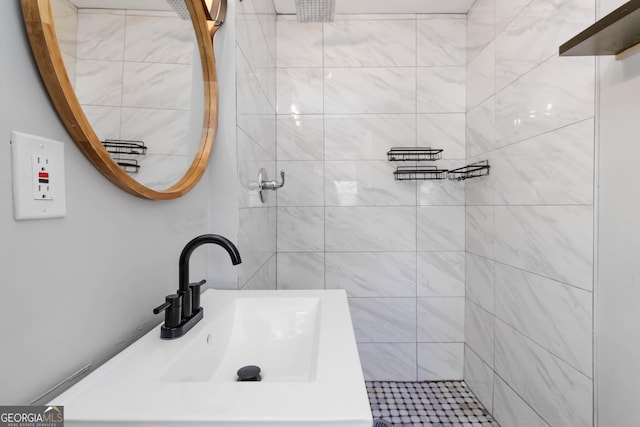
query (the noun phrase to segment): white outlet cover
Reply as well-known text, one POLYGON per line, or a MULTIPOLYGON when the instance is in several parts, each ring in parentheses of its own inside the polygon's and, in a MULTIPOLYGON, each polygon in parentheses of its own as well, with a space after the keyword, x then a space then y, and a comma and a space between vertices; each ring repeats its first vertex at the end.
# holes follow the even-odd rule
POLYGON ((11 135, 11 145, 13 176, 13 187, 14 219, 23 220, 55 218, 65 217, 66 212, 65 176, 64 159, 64 143, 62 142, 13 131, 11 135), (34 170, 34 155, 48 159, 49 186, 51 186, 53 197, 44 199, 35 199, 34 194, 34 180, 38 171, 34 170))

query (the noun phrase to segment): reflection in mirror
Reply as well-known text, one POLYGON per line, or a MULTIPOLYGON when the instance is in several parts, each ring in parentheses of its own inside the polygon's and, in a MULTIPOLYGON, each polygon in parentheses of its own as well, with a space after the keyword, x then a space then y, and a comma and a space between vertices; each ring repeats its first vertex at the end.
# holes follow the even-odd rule
POLYGON ((115 2, 103 0, 51 0, 55 28, 67 73, 84 112, 101 142, 109 141, 107 149, 116 162, 139 183, 154 190, 162 191, 172 186, 184 176, 195 156, 200 144, 204 111, 204 87, 199 52, 193 25, 185 8, 180 15, 164 0, 139 0, 126 2, 129 9, 107 8, 115 2))

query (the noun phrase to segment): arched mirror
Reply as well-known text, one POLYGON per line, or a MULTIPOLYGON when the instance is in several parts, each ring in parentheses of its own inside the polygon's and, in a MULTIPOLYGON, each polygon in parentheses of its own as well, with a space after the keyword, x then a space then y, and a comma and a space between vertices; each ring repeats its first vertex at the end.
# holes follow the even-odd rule
POLYGON ((174 199, 187 193, 204 174, 210 157, 217 126, 218 91, 212 42, 213 35, 224 21, 227 0, 21 0, 25 24, 35 60, 52 102, 71 137, 82 152, 101 173, 120 188, 139 197, 158 200, 174 199))

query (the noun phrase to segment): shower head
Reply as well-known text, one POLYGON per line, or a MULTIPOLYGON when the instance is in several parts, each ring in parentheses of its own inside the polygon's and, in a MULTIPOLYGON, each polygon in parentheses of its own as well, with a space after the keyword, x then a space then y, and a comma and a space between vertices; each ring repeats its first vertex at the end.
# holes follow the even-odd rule
POLYGON ((189 11, 186 6, 184 0, 166 0, 169 5, 173 8, 181 19, 185 20, 189 20, 191 19, 189 11))
POLYGON ((298 22, 331 22, 334 20, 335 8, 335 0, 295 0, 296 12, 298 22))

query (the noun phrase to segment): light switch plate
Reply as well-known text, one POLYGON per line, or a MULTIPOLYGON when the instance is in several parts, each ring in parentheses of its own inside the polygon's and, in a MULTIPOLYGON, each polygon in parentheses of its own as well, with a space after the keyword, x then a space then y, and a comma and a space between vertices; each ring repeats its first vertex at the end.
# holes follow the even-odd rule
POLYGON ((65 176, 64 161, 64 143, 58 141, 13 131, 11 135, 11 145, 13 176, 13 187, 14 219, 21 220, 55 218, 64 217, 66 213, 65 176))

